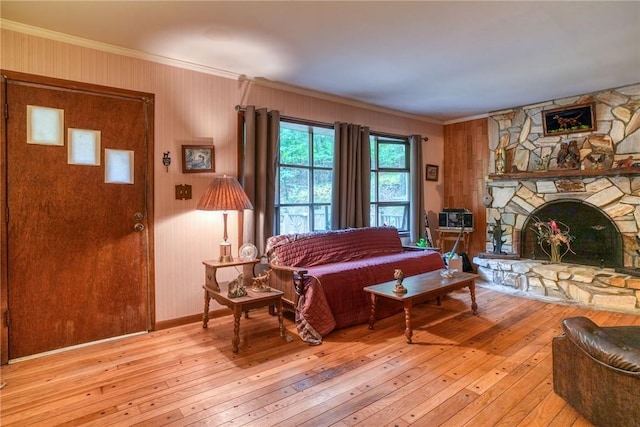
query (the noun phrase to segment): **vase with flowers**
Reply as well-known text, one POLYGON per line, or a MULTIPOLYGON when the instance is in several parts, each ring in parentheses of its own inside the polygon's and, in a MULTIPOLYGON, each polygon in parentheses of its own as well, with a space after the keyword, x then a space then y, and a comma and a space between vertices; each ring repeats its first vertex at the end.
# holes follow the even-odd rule
POLYGON ((532 227, 537 236, 537 242, 542 250, 549 258, 552 263, 560 263, 565 255, 570 252, 575 254, 571 247, 571 242, 576 238, 571 235, 569 226, 559 221, 551 219, 545 222, 535 218, 532 227))

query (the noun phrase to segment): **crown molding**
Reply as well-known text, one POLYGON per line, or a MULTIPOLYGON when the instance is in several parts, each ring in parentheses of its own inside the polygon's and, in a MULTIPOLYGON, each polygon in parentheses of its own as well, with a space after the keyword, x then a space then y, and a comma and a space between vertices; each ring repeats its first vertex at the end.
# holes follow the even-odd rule
POLYGON ((238 80, 241 75, 215 68, 178 60, 156 55, 144 53, 133 49, 129 49, 109 44, 57 32, 4 19, 0 19, 0 28, 44 38, 87 48, 148 61, 176 67, 232 79, 238 80))
POLYGON ((486 113, 484 114, 460 118, 443 122, 442 124, 445 125, 457 124, 458 123, 470 121, 489 117, 489 114, 486 113))
POLYGON ((0 28, 74 45, 93 49, 105 52, 176 67, 217 76, 234 80, 247 81, 257 85, 315 98, 364 109, 439 125, 443 125, 442 121, 403 112, 317 91, 283 83, 271 81, 260 77, 252 77, 216 68, 141 52, 133 49, 124 48, 109 44, 70 35, 0 18, 0 28))
POLYGON ((255 84, 271 88, 307 96, 360 108, 415 120, 440 125, 444 122, 423 116, 416 115, 359 101, 309 89, 284 83, 272 81, 261 77, 254 78, 243 76, 243 79, 255 84))

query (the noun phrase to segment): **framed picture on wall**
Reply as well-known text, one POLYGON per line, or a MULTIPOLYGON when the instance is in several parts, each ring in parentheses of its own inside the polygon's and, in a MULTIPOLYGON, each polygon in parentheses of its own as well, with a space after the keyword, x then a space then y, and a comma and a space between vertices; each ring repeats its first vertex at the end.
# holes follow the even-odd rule
POLYGON ((595 109, 593 103, 591 103, 553 109, 542 112, 543 118, 543 128, 545 136, 567 134, 581 132, 587 132, 596 130, 595 121, 595 109))
POLYGON ((426 170, 425 177, 426 181, 438 181, 438 176, 439 166, 435 165, 427 164, 426 166, 426 170))
POLYGON ((210 145, 182 145, 182 173, 192 173, 215 172, 214 146, 210 145))

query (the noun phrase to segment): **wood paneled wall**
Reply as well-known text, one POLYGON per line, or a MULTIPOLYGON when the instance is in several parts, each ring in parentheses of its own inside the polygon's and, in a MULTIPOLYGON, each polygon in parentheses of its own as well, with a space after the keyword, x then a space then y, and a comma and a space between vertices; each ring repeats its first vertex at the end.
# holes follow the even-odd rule
POLYGON ((486 211, 482 200, 485 192, 485 179, 488 169, 488 126, 487 119, 483 118, 444 126, 444 160, 443 164, 444 176, 443 206, 451 208, 465 208, 474 213, 474 232, 471 236, 470 243, 467 253, 471 257, 486 251, 486 211))
MULTIPOLYGON (((29 27, 20 31, 3 28, 0 32, 0 62, 3 69, 64 79, 147 92, 155 93, 155 169, 154 174, 155 226, 155 274, 156 320, 164 322, 202 313, 202 287, 205 272, 201 261, 216 258, 222 235, 222 216, 220 212, 196 211, 197 202, 213 175, 237 175, 237 115, 234 106, 247 104, 279 110, 284 115, 332 123, 336 121, 356 123, 368 126, 373 130, 404 135, 419 134, 430 138, 424 152, 424 163, 441 164, 443 125, 381 110, 287 91, 271 87, 127 56, 103 50, 101 46, 89 47, 89 41, 79 46, 73 38, 61 40, 58 33, 44 37, 45 32, 29 34, 29 27), (182 174, 181 169, 181 145, 197 142, 203 138, 212 139, 215 147, 215 174, 182 174), (175 184, 188 184, 193 186, 193 200, 175 200, 174 189, 175 184), (162 165, 162 156, 168 150, 173 161, 168 170, 162 165)), ((235 253, 244 242, 238 240, 237 213, 229 213, 229 236, 235 253)), ((425 185, 425 196, 432 210, 440 210, 441 188, 425 185)), ((221 272, 219 280, 229 280, 239 274, 231 267, 221 272)))

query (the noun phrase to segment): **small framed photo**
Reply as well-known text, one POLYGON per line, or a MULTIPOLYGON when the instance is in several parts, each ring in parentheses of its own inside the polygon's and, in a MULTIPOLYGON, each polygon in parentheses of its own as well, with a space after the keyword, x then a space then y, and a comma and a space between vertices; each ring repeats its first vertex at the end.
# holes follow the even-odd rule
POLYGON ((426 170, 425 177, 426 181, 438 181, 438 176, 439 166, 435 165, 427 164, 426 166, 426 170))
POLYGON ((215 168, 214 145, 182 145, 182 173, 194 173, 215 172, 215 168))
POLYGON ((587 104, 576 105, 569 107, 565 107, 548 110, 542 112, 543 116, 543 130, 545 136, 559 135, 582 132, 596 131, 595 110, 593 102, 587 104))

